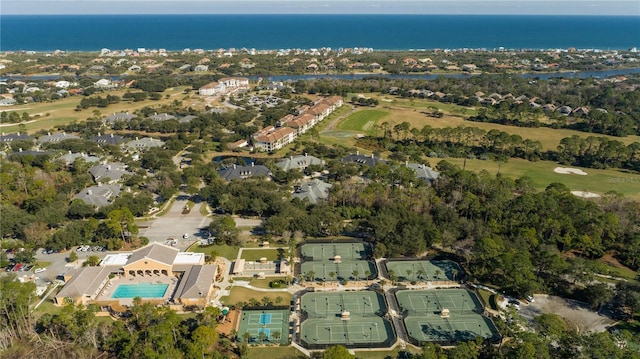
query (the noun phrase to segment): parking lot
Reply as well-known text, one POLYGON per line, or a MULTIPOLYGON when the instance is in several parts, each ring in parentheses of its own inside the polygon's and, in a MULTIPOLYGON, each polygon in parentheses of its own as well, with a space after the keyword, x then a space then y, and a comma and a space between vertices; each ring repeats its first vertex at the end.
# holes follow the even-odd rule
POLYGON ((183 210, 188 202, 187 196, 179 196, 166 214, 158 218, 140 225, 139 235, 150 239, 148 240, 167 244, 170 238, 176 241, 175 247, 181 250, 185 250, 188 246, 198 239, 199 230, 209 225, 211 219, 200 214, 200 206, 207 204, 205 203, 196 203, 188 214, 183 214, 183 210), (186 233, 188 238, 184 238, 186 233))

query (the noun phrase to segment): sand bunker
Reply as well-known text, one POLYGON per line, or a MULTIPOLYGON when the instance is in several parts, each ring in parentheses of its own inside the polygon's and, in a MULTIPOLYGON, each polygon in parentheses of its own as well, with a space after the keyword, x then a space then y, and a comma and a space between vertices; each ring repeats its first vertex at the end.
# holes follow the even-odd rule
POLYGON ((554 170, 554 172, 562 174, 570 174, 587 175, 587 173, 582 170, 574 168, 556 167, 554 170))
POLYGON ((586 198, 598 198, 602 195, 595 193, 583 191, 571 191, 572 194, 579 197, 586 198))

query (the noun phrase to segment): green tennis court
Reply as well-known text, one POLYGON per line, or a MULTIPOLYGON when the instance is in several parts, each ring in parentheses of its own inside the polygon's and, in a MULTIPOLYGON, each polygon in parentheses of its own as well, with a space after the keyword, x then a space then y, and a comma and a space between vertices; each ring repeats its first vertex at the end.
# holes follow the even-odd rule
POLYGON ((463 272, 461 268, 456 262, 446 260, 434 261, 436 260, 428 261, 425 260, 421 261, 390 261, 386 262, 387 273, 395 275, 399 279, 405 281, 440 281, 445 280, 454 281, 461 277, 463 272))
POLYGON ((390 322, 383 318, 379 317, 360 318, 353 317, 348 320, 343 320, 339 318, 321 318, 307 319, 302 323, 300 332, 302 345, 308 348, 323 348, 334 345, 340 344, 349 347, 389 347, 395 340, 395 334, 390 322))
POLYGON ((289 310, 243 310, 241 316, 238 332, 238 340, 243 340, 247 334, 247 340, 251 343, 288 343, 289 337, 289 310))
POLYGON ((439 342, 443 343, 452 342, 473 340, 478 337, 489 339, 499 338, 499 334, 495 326, 489 319, 478 314, 471 314, 458 316, 452 315, 448 318, 444 318, 439 315, 432 314, 425 316, 409 316, 404 319, 405 326, 408 334, 416 343, 429 342, 439 342))
POLYGON ((457 341, 472 340, 478 337, 494 340, 500 338, 499 332, 491 320, 480 314, 485 310, 482 303, 476 294, 466 289, 460 288, 450 289, 420 290, 401 290, 395 293, 396 299, 403 315, 405 328, 412 342, 419 345, 423 342, 438 342, 444 344, 450 344, 457 341))
POLYGON ((340 318, 343 312, 349 312, 351 317, 362 317, 383 316, 387 310, 383 296, 377 292, 371 291, 358 291, 356 292, 317 292, 307 293, 301 297, 301 307, 303 314, 310 318, 340 318))
POLYGON ((347 280, 364 280, 368 278, 372 278, 377 276, 377 270, 374 261, 356 260, 345 260, 338 262, 327 260, 322 261, 307 261, 301 264, 302 275, 306 278, 310 278, 312 273, 315 280, 320 280, 333 281, 346 279, 347 280))
POLYGON ((356 260, 369 259, 373 253, 371 247, 367 244, 363 242, 341 243, 306 243, 301 246, 301 254, 305 261, 314 261, 333 260, 337 255, 342 260, 356 260))
POLYGON ((473 293, 466 289, 458 288, 452 289, 420 290, 409 290, 397 291, 396 296, 399 305, 402 312, 406 312, 410 315, 415 314, 428 314, 439 313, 443 309, 448 309, 452 315, 457 314, 461 315, 469 312, 482 313, 484 308, 479 298, 473 293))

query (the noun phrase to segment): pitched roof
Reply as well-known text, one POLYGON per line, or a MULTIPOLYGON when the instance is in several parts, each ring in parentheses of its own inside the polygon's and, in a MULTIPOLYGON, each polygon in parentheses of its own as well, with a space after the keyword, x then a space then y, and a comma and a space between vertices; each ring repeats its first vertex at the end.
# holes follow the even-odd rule
POLYGON ((20 140, 32 140, 35 138, 27 134, 14 133, 16 134, 1 134, 0 137, 0 142, 10 142, 20 140))
POLYGON ((248 166, 235 166, 226 168, 218 171, 218 175, 228 181, 231 181, 235 179, 244 179, 249 177, 258 176, 262 175, 267 177, 271 175, 271 171, 267 167, 263 165, 253 165, 248 166))
POLYGON ((93 186, 86 188, 76 195, 73 199, 80 199, 85 203, 89 205, 93 205, 99 208, 105 206, 109 204, 112 197, 116 197, 121 191, 121 185, 100 185, 96 186, 93 186))
POLYGON ((357 154, 355 155, 350 155, 343 158, 340 162, 347 163, 355 163, 361 165, 366 165, 372 167, 376 165, 374 164, 381 163, 386 163, 388 162, 380 158, 376 157, 372 154, 371 156, 366 156, 357 154))
POLYGON ((418 178, 427 180, 429 182, 433 182, 439 177, 440 173, 427 166, 422 164, 413 163, 409 163, 405 165, 416 173, 416 177, 418 178))
POLYGON ((103 119, 104 122, 107 123, 111 124, 117 121, 128 121, 132 119, 137 117, 136 115, 127 113, 115 113, 103 119))
POLYGON ((161 263, 168 265, 172 265, 175 259, 179 252, 179 250, 175 248, 171 247, 155 242, 152 243, 133 252, 133 253, 129 258, 127 265, 132 264, 140 260, 149 259, 161 263))
POLYGON ((40 143, 44 143, 59 142, 69 139, 77 139, 81 138, 77 136, 72 134, 68 134, 63 132, 64 133, 61 133, 49 134, 41 137, 36 140, 40 143))
POLYGON ((174 295, 174 298, 184 299, 205 298, 210 290, 216 275, 217 267, 216 265, 193 265, 187 271, 183 276, 178 286, 174 295))
POLYGON ((152 147, 160 147, 164 145, 165 143, 161 140, 148 137, 147 137, 140 139, 136 138, 135 140, 130 141, 126 143, 126 147, 131 150, 140 149, 144 149, 152 147))
POLYGON ((301 199, 302 200, 307 199, 311 204, 315 204, 320 200, 324 200, 328 198, 329 192, 332 185, 323 181, 319 180, 315 180, 313 181, 307 182, 300 185, 292 195, 292 197, 301 199))
POLYGON ((64 161, 66 165, 74 164, 72 163, 77 159, 81 159, 88 163, 91 163, 100 161, 100 158, 96 156, 89 155, 85 153, 68 153, 64 155, 59 157, 58 159, 64 161))
POLYGON ((97 267, 84 267, 70 271, 67 275, 71 276, 71 279, 67 282, 63 288, 55 297, 77 297, 96 294, 99 289, 110 273, 114 270, 114 266, 99 266, 97 267))
POLYGON ((99 144, 114 144, 116 145, 121 143, 125 141, 125 138, 121 136, 112 134, 102 134, 104 135, 99 135, 92 138, 91 140, 99 144))
POLYGON ((292 169, 303 169, 311 165, 324 165, 324 161, 316 157, 307 155, 306 155, 291 156, 293 157, 286 158, 276 164, 276 166, 280 168, 285 171, 288 171, 292 169))
POLYGON ((97 181, 103 178, 108 178, 111 180, 119 180, 123 176, 133 174, 126 170, 126 166, 122 163, 116 162, 114 163, 110 163, 100 164, 92 167, 87 171, 95 178, 93 179, 97 181))

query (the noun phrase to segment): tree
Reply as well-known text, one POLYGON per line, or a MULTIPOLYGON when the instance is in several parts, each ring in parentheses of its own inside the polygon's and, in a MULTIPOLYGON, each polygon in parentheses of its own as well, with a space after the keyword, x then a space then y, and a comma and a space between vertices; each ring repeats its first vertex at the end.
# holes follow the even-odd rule
POLYGON ((78 256, 76 252, 74 251, 72 251, 69 256, 68 259, 69 262, 72 263, 78 260, 78 256))
POLYGON ((93 267, 97 266, 100 262, 101 260, 98 256, 94 255, 92 255, 88 257, 83 264, 83 266, 89 266, 93 267))
POLYGON ((236 224, 233 218, 229 215, 222 215, 220 216, 215 216, 209 225, 210 232, 214 234, 218 240, 222 241, 229 245, 239 245, 239 231, 236 227, 236 224))
POLYGON ((134 221, 134 217, 132 213, 128 208, 125 207, 121 209, 114 210, 109 213, 105 222, 106 226, 116 234, 121 236, 121 239, 124 241, 130 240, 131 236, 138 233, 138 228, 134 221))
POLYGON ((278 342, 280 340, 281 336, 281 335, 280 331, 275 331, 271 333, 271 337, 272 337, 274 342, 278 342))
POLYGON ((354 359, 355 355, 350 354, 347 348, 341 345, 337 345, 328 348, 324 351, 323 358, 324 359, 354 359))

